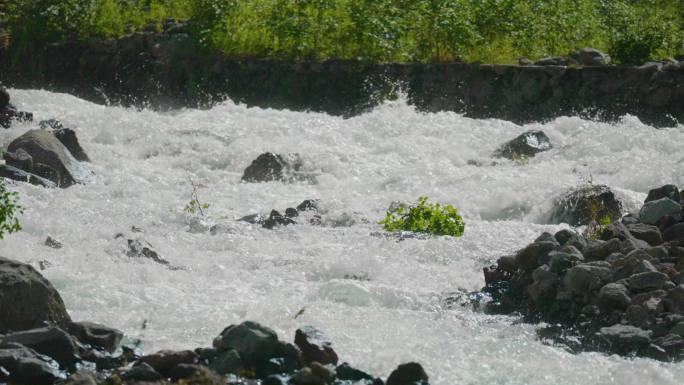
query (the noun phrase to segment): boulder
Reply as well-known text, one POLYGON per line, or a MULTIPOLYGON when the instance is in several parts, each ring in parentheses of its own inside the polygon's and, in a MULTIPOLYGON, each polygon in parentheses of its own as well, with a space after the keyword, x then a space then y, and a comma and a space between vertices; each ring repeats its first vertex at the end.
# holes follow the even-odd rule
POLYGON ((564 66, 568 63, 567 62, 564 58, 560 57, 545 57, 534 62, 534 65, 539 66, 564 66))
POLYGON ((650 190, 646 199, 644 203, 649 203, 647 202, 658 200, 662 198, 669 198, 677 203, 681 203, 681 196, 677 186, 669 184, 671 185, 665 185, 661 187, 654 189, 650 190))
POLYGON ((585 47, 571 54, 571 58, 578 62, 580 64, 586 66, 599 66, 606 65, 610 64, 611 60, 609 55, 598 50, 594 48, 585 47))
POLYGON ((256 366, 256 374, 258 378, 263 378, 273 374, 282 374, 284 373, 291 374, 302 368, 302 354, 300 350, 296 345, 279 341, 275 351, 272 356, 268 361, 263 361, 256 366))
POLYGON ((26 182, 35 185, 47 188, 54 188, 58 186, 52 181, 27 172, 15 167, 4 164, 0 166, 0 177, 18 181, 22 182, 26 182))
POLYGON ((58 121, 54 119, 47 120, 39 121, 39 126, 43 129, 50 129, 55 136, 70 152, 76 160, 88 162, 91 160, 90 159, 81 146, 75 134, 74 130, 65 127, 58 121))
POLYGON ((495 151, 494 156, 517 160, 527 157, 533 157, 537 153, 549 150, 553 147, 551 144, 550 140, 543 131, 528 131, 503 145, 495 151))
POLYGON ((123 338, 123 333, 119 330, 95 323, 89 322, 71 322, 66 325, 66 330, 72 335, 78 339, 82 344, 89 345, 102 349, 112 354, 119 346, 123 338))
POLYGON ((652 225, 657 223, 661 218, 668 215, 672 216, 681 213, 681 205, 669 198, 665 197, 659 199, 646 202, 641 209, 639 213, 639 217, 641 222, 652 225))
POLYGON ((287 216, 283 216, 281 213, 276 210, 272 210, 268 218, 264 220, 261 224, 264 228, 268 229, 272 229, 278 226, 284 226, 293 224, 297 223, 294 220, 287 216))
POLYGON ((268 152, 258 156, 245 170, 242 177, 242 181, 247 182, 293 181, 299 178, 302 166, 302 162, 298 154, 281 155, 268 152))
POLYGON ((642 240, 653 246, 661 245, 663 243, 663 239, 660 231, 657 226, 649 225, 641 223, 637 223, 633 224, 627 225, 627 229, 632 236, 637 239, 642 240))
POLYGON ((677 314, 684 314, 684 284, 680 284, 680 285, 668 291, 663 300, 664 301, 665 309, 670 312, 677 314))
POLYGON ((8 92, 4 87, 0 87, 0 110, 5 109, 9 106, 10 98, 10 96, 8 92))
POLYGON ((193 384, 193 381, 180 382, 180 380, 187 380, 195 378, 200 378, 206 380, 208 384, 218 384, 222 383, 221 380, 216 373, 205 366, 193 364, 177 364, 171 371, 169 378, 174 382, 193 384))
POLYGON ((60 385, 97 385, 97 381, 96 374, 92 372, 85 370, 78 370, 67 378, 66 382, 60 385))
MULTIPOLYGON (((127 246, 126 255, 130 258, 142 258, 149 259, 157 263, 164 265, 168 265, 171 263, 161 256, 160 256, 158 252, 154 250, 152 245, 148 242, 141 238, 134 239, 126 239, 127 246)), ((121 233, 117 238, 124 237, 121 233)))
POLYGON ((199 356, 195 352, 190 350, 178 351, 163 350, 140 358, 139 362, 148 364, 156 371, 164 377, 167 378, 171 376, 171 372, 173 368, 180 364, 197 364, 199 361, 199 356))
POLYGON ((608 283, 600 289, 598 296, 599 303, 606 308, 611 309, 615 308, 617 309, 624 310, 630 305, 631 299, 629 295, 629 290, 624 285, 617 283, 608 283))
POLYGON ((636 292, 643 291, 656 290, 662 288, 665 283, 669 280, 667 275, 660 272, 650 271, 652 272, 645 272, 632 275, 628 280, 629 289, 636 292))
POLYGON ((4 128, 10 128, 13 122, 29 122, 33 120, 33 114, 28 112, 18 111, 9 103, 4 109, 0 109, 0 125, 4 128))
POLYGON ((0 345, 4 344, 13 343, 20 344, 46 356, 50 357, 59 363, 65 369, 72 369, 79 360, 79 347, 77 341, 70 335, 60 328, 56 327, 45 327, 11 333, 0 337, 0 345))
POLYGON ((428 376, 421 365, 417 363, 400 364, 390 375, 387 380, 386 385, 413 385, 427 383, 428 379, 428 376))
POLYGON ((569 269, 568 270, 563 278, 563 282, 566 289, 575 294, 584 295, 594 290, 601 288, 606 282, 610 274, 610 270, 606 265, 596 264, 582 263, 584 264, 579 264, 569 269))
MULTIPOLYGON (((346 362, 336 367, 337 379, 344 381, 350 381, 353 383, 358 383, 364 381, 367 383, 374 381, 374 378, 367 373, 352 367, 346 362)), ((683 328, 682 328, 684 333, 684 326, 683 328)))
POLYGON ((8 383, 19 385, 45 385, 52 384, 58 381, 66 378, 65 374, 58 369, 57 363, 48 357, 40 354, 31 349, 19 344, 6 344, 0 346, 0 367, 4 368, 9 372, 8 383))
POLYGON ((571 190, 554 200, 554 206, 550 215, 549 223, 554 224, 566 223, 575 226, 587 225, 593 221, 597 221, 606 216, 610 218, 611 222, 619 219, 622 213, 622 205, 610 188, 604 185, 588 185, 571 190))
POLYGON ((231 350, 223 351, 216 355, 210 362, 209 366, 212 370, 221 375, 234 374, 236 373, 245 366, 239 353, 236 350, 232 349, 231 350))
MULTIPOLYGON (((86 183, 92 176, 92 172, 80 163, 57 138, 52 132, 44 130, 30 130, 10 143, 7 150, 8 153, 17 153, 20 149, 30 156, 31 169, 22 169, 25 171, 50 180, 59 186, 65 188, 77 183, 86 183)), ((16 157, 9 154, 4 156, 8 165, 20 168, 28 163, 25 159, 22 163, 16 163, 16 157)))
POLYGON ((295 337, 295 344, 298 346, 302 353, 302 357, 305 363, 318 362, 322 364, 328 364, 337 365, 338 361, 338 356, 332 347, 332 343, 324 333, 312 326, 305 326, 296 330, 295 337))
POLYGON ((254 365, 260 362, 271 358, 278 348, 278 339, 277 335, 274 331, 255 322, 251 321, 246 321, 238 325, 232 325, 224 329, 219 336, 214 339, 213 344, 214 348, 222 352, 228 350, 235 349, 244 362, 249 365, 254 365))
POLYGON ((523 269, 531 269, 540 265, 540 262, 548 261, 550 252, 554 251, 558 247, 557 243, 546 241, 541 241, 532 243, 516 253, 515 260, 516 266, 523 269))
POLYGON ((610 345, 613 350, 623 353, 623 354, 644 349, 650 344, 652 332, 629 325, 616 324, 616 325, 601 328, 598 335, 599 338, 610 345))
POLYGON ((684 223, 679 223, 667 228, 662 234, 664 242, 665 241, 671 241, 684 238, 684 223))
POLYGON ((51 284, 38 272, 32 266, 0 257, 0 310, 0 333, 25 330, 44 326, 45 322, 60 326, 64 326, 71 321, 59 294, 51 284))
POLYGON ((134 382, 152 382, 161 380, 162 376, 149 365, 145 363, 139 363, 123 373, 122 372, 121 378, 124 380, 134 382))

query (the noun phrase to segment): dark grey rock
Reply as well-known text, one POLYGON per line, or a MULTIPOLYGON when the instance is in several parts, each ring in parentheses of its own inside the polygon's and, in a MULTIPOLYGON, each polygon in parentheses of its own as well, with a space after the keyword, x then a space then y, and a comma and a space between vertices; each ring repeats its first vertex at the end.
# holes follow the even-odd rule
MULTIPOLYGON (((76 159, 56 137, 53 133, 45 130, 30 130, 9 144, 7 151, 11 153, 15 153, 20 149, 26 152, 32 159, 32 169, 23 171, 31 173, 52 181, 59 187, 68 187, 76 183, 85 183, 91 178, 92 172, 76 159)), ((11 159, 7 158, 8 165, 13 166, 17 164, 11 164, 11 159)))
POLYGON ((149 365, 145 363, 139 363, 126 372, 122 373, 121 378, 127 381, 137 381, 152 382, 161 380, 162 376, 149 365))
POLYGON ((79 360, 79 349, 78 342, 71 336, 63 330, 57 327, 44 327, 40 328, 11 333, 0 337, 0 345, 11 343, 21 344, 39 353, 50 357, 59 363, 65 369, 73 368, 79 360))
POLYGON ((4 368, 9 372, 8 383, 19 385, 47 385, 65 379, 66 375, 60 371, 57 363, 48 357, 40 354, 31 349, 19 344, 8 344, 4 345, 0 345, 0 367, 4 368))
POLYGON ((501 146, 500 148, 495 151, 494 156, 507 158, 514 160, 518 160, 525 157, 532 157, 539 153, 552 149, 552 145, 549 139, 543 131, 528 131, 501 146))
POLYGON ((684 238, 684 222, 682 223, 676 224, 672 226, 667 229, 662 233, 663 239, 665 241, 671 241, 684 238))
POLYGON ((669 215, 675 215, 681 213, 681 205, 669 198, 665 197, 657 200, 651 200, 644 204, 640 211, 639 216, 641 222, 648 224, 655 224, 663 217, 669 215))
POLYGON ((338 357, 335 351, 333 350, 331 341, 329 339, 323 332, 312 326, 305 326, 297 329, 295 336, 295 343, 301 351, 305 363, 318 362, 322 364, 330 364, 337 365, 338 361, 338 357))
POLYGON ((277 210, 272 210, 268 218, 261 223, 264 228, 268 229, 272 229, 278 226, 284 226, 289 225, 297 223, 290 218, 281 214, 277 210))
POLYGON ((55 136, 69 151, 76 160, 90 162, 89 158, 81 146, 76 136, 75 132, 71 129, 64 127, 61 122, 55 119, 47 119, 39 122, 40 129, 51 130, 55 136))
POLYGON ((616 325, 601 328, 598 337, 609 343, 614 350, 624 353, 624 352, 637 351, 646 347, 650 344, 652 332, 629 325, 616 324, 616 325))
POLYGON ((428 381, 428 376, 421 365, 417 363, 400 364, 390 375, 387 380, 386 385, 413 385, 428 381))
POLYGON ((35 185, 47 188, 56 188, 57 186, 55 183, 49 180, 27 172, 15 167, 5 164, 0 166, 0 177, 18 181, 22 182, 26 182, 35 185))
POLYGON ((663 243, 663 239, 659 229, 655 226, 639 223, 628 225, 627 224, 627 228, 630 234, 637 239, 642 240, 653 246, 661 245, 663 243))
POLYGON ((650 190, 646 199, 644 203, 649 203, 647 202, 658 200, 662 198, 669 198, 677 203, 681 203, 681 196, 677 186, 669 184, 671 185, 665 185, 661 187, 654 189, 650 190))
POLYGON ((622 204, 617 199, 609 187, 602 185, 589 185, 571 190, 560 197, 554 200, 554 207, 551 212, 549 222, 553 224, 566 223, 575 226, 588 225, 593 219, 597 220, 606 216, 610 217, 612 222, 620 218, 622 213, 622 204))
POLYGON ((251 365, 256 364, 261 361, 269 359, 276 351, 278 347, 278 339, 277 335, 274 331, 255 322, 251 321, 246 321, 238 325, 232 325, 223 330, 221 334, 213 340, 213 346, 220 351, 235 349, 246 364, 251 365))
POLYGON ((558 244, 553 242, 544 241, 540 242, 535 242, 527 246, 518 252, 515 257, 516 266, 523 269, 531 269, 539 266, 540 260, 544 260, 548 257, 549 253, 557 248, 558 244))
POLYGON ((44 245, 54 249, 61 249, 63 246, 61 242, 55 239, 50 236, 48 236, 45 241, 44 244, 44 245))
POLYGON ((96 374, 92 372, 85 370, 79 370, 69 376, 66 381, 62 385, 97 385, 97 381, 96 374))
POLYGON ((342 380, 350 381, 353 383, 364 381, 371 382, 375 379, 368 374, 362 371, 352 367, 346 362, 336 367, 337 379, 342 380))
POLYGON ((303 202, 299 204, 296 208, 298 212, 307 211, 318 211, 318 201, 316 200, 304 200, 303 202))
POLYGON ((599 302, 605 307, 610 309, 614 308, 622 310, 627 308, 630 304, 631 300, 628 289, 624 285, 616 283, 608 283, 600 289, 598 296, 599 302))
MULTIPOLYGON (((584 261, 584 258, 582 254, 577 255, 576 253, 559 251, 553 251, 549 254, 550 258, 549 265, 550 271, 557 274, 561 274, 576 264, 584 261)), ((569 246, 571 247, 576 250, 573 246, 569 246)))
POLYGON ((242 181, 255 183, 256 182, 285 181, 290 181, 298 179, 302 168, 302 162, 298 154, 293 154, 285 155, 270 153, 260 154, 245 170, 242 177, 242 181))
POLYGON ((311 368, 305 367, 300 370, 292 379, 292 385, 324 385, 328 382, 314 374, 311 368))
POLYGON ((601 288, 607 280, 610 274, 610 270, 608 267, 594 264, 583 263, 575 266, 569 269, 563 279, 564 284, 566 289, 573 293, 581 295, 587 294, 591 291, 601 288))
POLYGON ((171 263, 161 256, 160 256, 158 252, 154 250, 153 246, 148 242, 141 238, 135 239, 127 239, 127 244, 128 248, 126 251, 126 255, 130 258, 144 258, 149 259, 157 263, 164 265, 168 265, 171 263))
POLYGON ((615 238, 606 241, 590 241, 587 246, 583 252, 584 256, 587 261, 601 261, 606 259, 610 255, 614 253, 622 251, 623 248, 622 243, 619 239, 615 238))
POLYGON ((211 384, 218 384, 222 383, 221 380, 214 371, 205 366, 196 364, 184 364, 180 363, 171 370, 169 377, 174 383, 182 380, 196 378, 200 378, 207 379, 207 382, 211 384))
POLYGON ((684 284, 681 284, 676 287, 667 292, 667 293, 663 300, 664 301, 665 309, 670 312, 677 314, 684 314, 684 284))
POLYGON ((0 310, 0 333, 25 330, 40 327, 46 322, 61 326, 67 325, 70 319, 60 295, 48 281, 30 265, 0 257, 0 310))
POLYGON ((335 370, 333 366, 322 365, 322 364, 314 361, 310 363, 309 367, 313 375, 321 379, 326 383, 329 383, 336 378, 336 374, 335 370))
POLYGON ((609 55, 598 50, 594 48, 585 47, 579 50, 571 55, 571 58, 578 62, 579 64, 587 66, 601 66, 610 64, 611 60, 609 55))
POLYGON ((292 344, 279 341, 276 350, 271 358, 265 362, 263 361, 256 366, 256 374, 258 378, 263 378, 273 374, 284 374, 282 373, 293 374, 303 367, 302 354, 299 348, 292 344))
POLYGON ((199 361, 199 356, 195 352, 190 350, 178 351, 163 350, 152 354, 143 356, 139 360, 139 362, 145 363, 151 366, 156 371, 164 377, 167 378, 171 376, 171 372, 173 368, 180 364, 197 364, 199 361))
POLYGON ((567 63, 565 59, 561 57, 548 57, 537 60, 534 64, 534 65, 539 66, 565 66, 567 63))
POLYGON ((641 291, 656 290, 662 288, 666 281, 668 281, 668 276, 660 272, 643 272, 631 276, 628 281, 629 286, 630 290, 635 291, 641 291))
POLYGON ((212 370, 221 375, 234 374, 245 366, 239 353, 236 350, 233 349, 229 350, 220 352, 217 356, 212 359, 209 366, 212 370))
POLYGON ((95 323, 89 322, 71 322, 66 326, 66 330, 83 344, 100 348, 112 353, 118 348, 123 338, 123 333, 119 330, 95 323))

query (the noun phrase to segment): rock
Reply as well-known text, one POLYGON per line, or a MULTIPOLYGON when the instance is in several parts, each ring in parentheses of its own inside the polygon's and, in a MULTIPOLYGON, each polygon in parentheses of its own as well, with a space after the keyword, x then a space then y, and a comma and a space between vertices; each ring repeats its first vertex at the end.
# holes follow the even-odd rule
POLYGON ((549 150, 553 147, 551 144, 550 140, 543 131, 527 131, 514 139, 502 145, 499 149, 495 151, 494 156, 507 158, 514 160, 518 160, 525 157, 533 157, 537 153, 549 150))
POLYGON ((296 210, 300 212, 305 211, 318 211, 318 201, 316 200, 304 200, 303 202, 299 204, 296 208, 296 210))
POLYGON ((428 376, 420 364, 416 363, 406 363, 398 366, 390 375, 387 380, 386 385, 410 385, 421 384, 428 381, 428 376))
POLYGON ((240 355, 236 350, 232 349, 230 350, 221 352, 215 357, 211 360, 209 366, 212 370, 221 375, 231 374, 235 374, 239 370, 243 368, 244 364, 240 355))
POLYGON ((680 223, 674 225, 670 227, 662 233, 663 239, 665 241, 672 241, 678 239, 684 238, 684 223, 680 223))
POLYGON ((0 333, 25 330, 40 327, 46 322, 61 326, 67 325, 70 319, 60 295, 48 281, 30 265, 0 257, 0 310, 0 333))
MULTIPOLYGON (((32 159, 32 170, 24 169, 24 171, 31 173, 52 181, 58 186, 65 188, 77 183, 86 183, 92 176, 92 172, 75 159, 67 149, 56 137, 52 132, 41 130, 30 130, 10 143, 7 149, 8 152, 15 153, 19 150, 25 151, 32 159)), ((18 167, 17 164, 10 163, 14 160, 10 157, 5 157, 8 165, 18 167)))
POLYGON ((326 383, 328 383, 335 379, 336 373, 334 369, 325 366, 320 363, 316 362, 311 362, 309 366, 313 375, 321 379, 326 383))
POLYGON ((535 269, 532 275, 533 280, 533 284, 527 287, 528 293, 534 302, 540 302, 546 300, 553 300, 556 294, 556 290, 559 280, 558 275, 550 271, 549 266, 543 265, 536 269, 535 269))
POLYGON ((144 258, 149 259, 157 263, 164 265, 168 265, 171 263, 159 255, 159 253, 154 250, 152 245, 148 242, 141 238, 135 239, 127 239, 127 244, 128 248, 126 251, 126 255, 130 258, 144 258))
POLYGON ((531 269, 539 266, 540 262, 547 260, 550 252, 555 250, 559 245, 555 243, 546 241, 534 242, 516 253, 515 260, 516 266, 523 269, 531 269))
MULTIPOLYGON (((211 370, 205 366, 193 364, 179 364, 171 370, 169 377, 173 382, 180 382, 180 380, 205 379, 207 380, 207 384, 218 384, 222 383, 220 378, 211 370)), ((196 382, 190 381, 186 381, 187 384, 193 384, 196 382)))
POLYGON ((618 238, 614 238, 605 242, 601 241, 593 241, 589 243, 583 252, 584 256, 587 261, 601 261, 606 259, 610 255, 614 253, 622 251, 622 243, 618 238))
POLYGON ((57 327, 45 327, 11 333, 0 337, 0 345, 11 343, 21 344, 41 354, 48 356, 58 362, 63 368, 68 369, 72 368, 79 360, 78 354, 79 350, 78 344, 75 339, 63 330, 57 327))
POLYGON ((0 345, 0 367, 4 368, 9 372, 8 383, 19 385, 35 385, 52 384, 67 377, 59 371, 57 363, 48 357, 40 354, 31 349, 19 344, 8 344, 6 345, 0 345))
POLYGON ((33 120, 33 114, 28 112, 18 111, 10 104, 5 108, 0 110, 0 125, 4 128, 10 128, 13 122, 29 122, 33 120))
MULTIPOLYGON (((579 254, 572 252, 554 251, 549 254, 550 258, 549 265, 550 271, 557 274, 561 274, 578 263, 583 262, 584 258, 580 252, 579 254)), ((572 246, 569 246, 573 249, 578 250, 572 246)))
POLYGON ((641 291, 656 290, 662 288, 666 281, 668 281, 668 276, 660 272, 644 272, 633 275, 628 279, 628 283, 630 290, 635 291, 641 291))
POLYGON ((605 308, 612 309, 614 308, 622 310, 627 308, 630 304, 631 300, 628 289, 624 285, 616 283, 608 283, 601 288, 598 295, 598 300, 605 308))
POLYGON ((338 361, 338 357, 335 351, 333 350, 331 342, 324 333, 312 326, 305 326, 296 330, 295 337, 295 343, 299 348, 301 350, 303 359, 305 363, 318 362, 322 364, 330 364, 337 365, 338 361))
POLYGON ((63 247, 62 243, 55 239, 50 236, 48 236, 45 241, 44 244, 46 246, 56 249, 60 249, 63 247))
POLYGON ((604 327, 600 329, 598 337, 609 344, 611 348, 624 354, 629 352, 638 351, 648 347, 651 341, 651 332, 634 326, 617 324, 609 327, 604 327))
POLYGON ((337 366, 336 370, 337 378, 343 381, 350 381, 354 383, 365 381, 367 382, 371 382, 375 379, 368 374, 360 370, 353 368, 349 364, 345 362, 338 366, 337 366))
POLYGON ((163 350, 153 354, 144 356, 139 359, 139 362, 145 363, 151 366, 151 367, 165 378, 170 377, 172 369, 179 364, 197 364, 199 360, 199 356, 195 352, 190 350, 178 351, 163 350))
POLYGON ((8 92, 4 87, 0 87, 0 110, 5 109, 8 107, 10 100, 10 96, 8 92))
POLYGON ((528 58, 522 57, 520 59, 519 57, 518 64, 520 66, 529 66, 534 65, 534 62, 528 58))
POLYGON ((610 56, 596 49, 592 48, 583 48, 578 51, 571 54, 571 57, 579 63, 579 64, 587 66, 599 66, 606 65, 610 64, 611 60, 610 56))
POLYGON ((49 180, 27 172, 15 167, 4 164, 0 166, 0 177, 18 181, 22 182, 26 182, 35 185, 47 188, 56 188, 57 186, 55 183, 49 180))
POLYGON ((245 169, 241 181, 250 182, 289 181, 298 179, 299 173, 302 166, 302 161, 297 154, 284 155, 267 152, 260 155, 245 169))
POLYGON ((285 212, 285 216, 288 218, 295 218, 299 216, 299 211, 294 208, 286 208, 285 212))
POLYGON ((575 232, 570 230, 565 229, 557 232, 553 237, 557 239, 561 246, 572 246, 581 252, 586 247, 587 243, 586 239, 579 234, 575 232))
POLYGON ((627 225, 627 228, 630 234, 635 238, 646 242, 653 246, 661 245, 663 243, 663 239, 659 229, 655 226, 639 223, 627 225))
POLYGON ((669 290, 663 300, 664 305, 666 310, 673 313, 678 314, 684 314, 684 284, 681 284, 673 289, 669 290))
POLYGON ((669 184, 671 185, 665 185, 659 188, 654 189, 650 190, 646 199, 644 203, 646 203, 664 198, 668 198, 672 200, 677 203, 681 203, 681 196, 677 186, 669 184))
POLYGON ((262 383, 262 385, 288 385, 290 382, 290 378, 289 376, 279 375, 271 375, 266 377, 262 383))
POLYGON ((282 373, 293 374, 302 368, 302 363, 301 352, 299 348, 293 344, 282 342, 278 342, 278 345, 272 357, 266 362, 263 361, 256 366, 256 376, 259 378, 263 378, 273 374, 284 374, 282 373))
POLYGON ((559 198, 555 199, 549 222, 553 224, 567 223, 573 226, 587 225, 593 220, 598 220, 603 217, 608 216, 613 221, 619 219, 622 213, 622 204, 616 198, 614 194, 609 187, 602 185, 589 185, 571 190, 559 198))
POLYGON ((72 129, 67 128, 62 125, 62 123, 55 119, 47 119, 39 122, 40 128, 46 130, 52 130, 52 132, 55 136, 70 152, 77 160, 89 162, 90 159, 80 145, 75 133, 72 129))
POLYGON ((663 217, 669 215, 675 215, 681 212, 681 205, 669 198, 664 197, 656 200, 651 200, 644 204, 640 211, 639 216, 641 222, 648 224, 655 224, 663 217))
POLYGON ((305 367, 298 372, 292 379, 292 385, 324 385, 328 382, 314 374, 311 368, 305 367))
POLYGON ((611 271, 611 280, 616 281, 628 278, 636 274, 647 272, 657 272, 657 270, 649 261, 650 257, 651 256, 644 252, 632 252, 623 258, 613 263, 611 271))
POLYGON ((145 363, 139 363, 131 368, 131 369, 123 373, 121 376, 122 379, 128 381, 139 381, 152 382, 161 380, 162 376, 157 372, 149 365, 145 363))
POLYGON ((290 218, 284 216, 277 211, 276 210, 272 210, 268 218, 262 222, 262 227, 268 229, 272 229, 278 226, 284 226, 289 225, 297 223, 290 218))
POLYGON ((66 382, 61 385, 97 385, 97 381, 95 373, 85 370, 78 370, 67 378, 66 382))
POLYGON ((119 346, 123 338, 123 333, 119 330, 95 323, 89 322, 71 322, 66 326, 66 330, 83 344, 89 345, 100 348, 112 354, 119 346))
POLYGON ((219 336, 214 339, 213 344, 214 348, 220 351, 226 351, 231 349, 235 349, 246 364, 250 365, 254 365, 262 361, 267 360, 275 353, 278 347, 278 337, 274 331, 255 322, 251 321, 246 321, 238 325, 232 325, 223 330, 219 336))
POLYGON ((601 288, 607 280, 610 274, 610 269, 606 266, 584 263, 575 266, 569 269, 568 270, 563 278, 563 282, 566 289, 573 293, 580 295, 588 294, 591 291, 601 288))
POLYGON ((565 66, 566 64, 566 60, 560 57, 548 57, 537 60, 534 64, 534 65, 541 66, 565 66))

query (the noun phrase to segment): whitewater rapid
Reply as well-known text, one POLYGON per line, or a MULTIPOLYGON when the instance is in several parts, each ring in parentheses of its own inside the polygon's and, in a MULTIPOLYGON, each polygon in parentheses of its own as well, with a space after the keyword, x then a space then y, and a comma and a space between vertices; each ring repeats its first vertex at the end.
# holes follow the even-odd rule
MULTIPOLYGON (((145 352, 206 346, 227 325, 251 319, 273 328, 283 340, 292 341, 296 328, 310 323, 328 333, 341 360, 384 378, 401 362, 422 362, 433 385, 680 384, 684 381, 684 366, 594 353, 572 354, 536 339, 537 326, 518 323, 516 318, 486 315, 467 306, 447 306, 450 293, 478 290, 483 286, 482 267, 534 240, 542 231, 556 231, 564 226, 541 225, 554 197, 573 186, 590 181, 612 186, 628 211, 638 208, 649 188, 668 183, 684 186, 684 126, 656 130, 629 116, 614 125, 565 116, 548 123, 521 126, 498 120, 473 120, 454 113, 422 114, 403 101, 389 102, 364 115, 348 119, 321 114, 250 108, 227 101, 209 110, 185 109, 166 113, 96 105, 68 95, 35 90, 9 90, 18 109, 33 112, 37 120, 54 118, 75 130, 96 175, 92 183, 53 191, 21 183, 12 184, 26 210, 21 219, 24 229, 0 242, 0 255, 47 267, 42 273, 58 288, 73 319, 94 321, 121 329, 132 339, 141 338, 145 352), (392 201, 413 201, 421 195, 457 207, 467 222, 463 238, 397 239, 380 235, 379 221, 392 201), (316 183, 240 183, 241 173, 256 156, 266 151, 302 154, 307 170, 316 175, 316 183), (245 215, 296 206, 305 199, 319 199, 326 213, 323 227, 300 224, 271 231, 234 220, 245 215), (529 129, 542 129, 550 138, 555 148, 530 159, 526 164, 491 159, 490 154, 504 142, 529 129), (133 227, 179 270, 123 255, 114 236, 133 227), (197 184, 200 201, 209 204, 207 223, 220 225, 216 235, 196 230, 196 218, 183 211, 192 191, 189 178, 197 184), (48 234, 65 245, 58 250, 43 246, 48 234)), ((37 124, 25 123, 0 132, 2 146, 37 124)))

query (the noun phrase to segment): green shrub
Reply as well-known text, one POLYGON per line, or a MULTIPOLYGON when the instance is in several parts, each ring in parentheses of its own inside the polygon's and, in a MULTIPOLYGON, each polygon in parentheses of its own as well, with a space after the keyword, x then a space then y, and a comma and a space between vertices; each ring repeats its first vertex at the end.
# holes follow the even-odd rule
POLYGON ((420 197, 416 205, 409 206, 403 205, 387 211, 386 216, 379 224, 383 225, 384 229, 391 232, 396 231, 407 231, 459 237, 464 233, 465 228, 465 224, 455 208, 451 205, 442 206, 438 204, 427 203, 427 197, 420 197))
POLYGON ((0 239, 3 239, 5 235, 20 231, 22 228, 18 220, 17 215, 23 212, 23 208, 18 203, 18 194, 7 190, 5 183, 0 180, 0 239))

